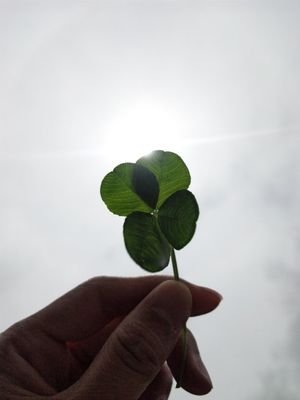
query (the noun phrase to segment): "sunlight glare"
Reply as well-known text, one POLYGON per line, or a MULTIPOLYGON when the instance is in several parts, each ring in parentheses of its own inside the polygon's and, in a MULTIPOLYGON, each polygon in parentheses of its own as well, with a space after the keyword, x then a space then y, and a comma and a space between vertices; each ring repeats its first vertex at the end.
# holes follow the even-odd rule
POLYGON ((179 112, 171 108, 164 104, 159 104, 151 102, 140 102, 125 109, 118 113, 108 125, 106 131, 106 139, 104 144, 106 157, 112 157, 116 160, 120 161, 124 160, 133 161, 142 156, 147 154, 156 149, 174 150, 180 146, 180 142, 182 135, 184 121, 179 112))

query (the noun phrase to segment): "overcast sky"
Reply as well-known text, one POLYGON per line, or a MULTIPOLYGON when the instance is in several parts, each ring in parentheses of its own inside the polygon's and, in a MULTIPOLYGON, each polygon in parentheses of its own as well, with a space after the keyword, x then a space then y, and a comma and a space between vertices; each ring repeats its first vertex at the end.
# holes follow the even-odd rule
MULTIPOLYGON (((233 1, 112 0, 108 1, 0 0, 0 324, 0 332, 16 321, 29 315, 81 282, 96 275, 137 276, 145 273, 127 256, 122 237, 122 219, 109 213, 99 197, 99 185, 105 174, 121 161, 133 161, 154 149, 177 151, 188 165, 192 176, 191 188, 199 202, 201 213, 196 234, 192 242, 177 255, 182 277, 219 290, 224 296, 224 302, 215 313, 189 322, 214 381, 214 390, 206 397, 211 400, 295 400, 299 397, 300 353, 299 261, 300 257, 300 115, 300 3, 296 1, 233 1)), ((181 400, 193 398, 181 390, 174 390, 172 398, 181 400)))

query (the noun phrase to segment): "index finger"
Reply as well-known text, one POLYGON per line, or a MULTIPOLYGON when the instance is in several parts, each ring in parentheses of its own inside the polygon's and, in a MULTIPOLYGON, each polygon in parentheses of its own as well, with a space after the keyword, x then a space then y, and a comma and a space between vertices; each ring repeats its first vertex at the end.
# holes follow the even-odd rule
MULTIPOLYGON (((167 280, 172 280, 171 276, 156 276, 129 278, 111 277, 97 277, 85 282, 56 300, 51 304, 29 318, 28 323, 33 324, 55 338, 56 340, 63 341, 81 340, 94 334, 102 328, 110 321, 119 316, 126 315, 132 310, 158 285, 167 280)), ((199 315, 212 311, 219 303, 222 297, 215 291, 211 289, 195 285, 188 282, 181 281, 187 285, 191 292, 193 301, 192 315, 199 315)))

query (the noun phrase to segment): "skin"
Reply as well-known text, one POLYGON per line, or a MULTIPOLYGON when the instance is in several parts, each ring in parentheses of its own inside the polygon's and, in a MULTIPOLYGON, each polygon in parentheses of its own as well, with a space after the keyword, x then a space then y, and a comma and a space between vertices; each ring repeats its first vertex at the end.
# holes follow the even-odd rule
MULTIPOLYGON (((0 391, 2 400, 45 400, 45 398, 53 400, 158 400, 167 399, 171 389, 173 377, 179 377, 182 353, 181 331, 188 317, 205 314, 215 309, 221 300, 221 296, 213 290, 188 283, 179 283, 166 276, 149 276, 151 277, 128 278, 102 277, 94 278, 80 285, 34 315, 15 324, 0 335, 0 391)), ((182 385, 185 390, 196 395, 206 394, 212 389, 212 382, 200 357, 196 342, 191 332, 187 331, 187 355, 182 385)))

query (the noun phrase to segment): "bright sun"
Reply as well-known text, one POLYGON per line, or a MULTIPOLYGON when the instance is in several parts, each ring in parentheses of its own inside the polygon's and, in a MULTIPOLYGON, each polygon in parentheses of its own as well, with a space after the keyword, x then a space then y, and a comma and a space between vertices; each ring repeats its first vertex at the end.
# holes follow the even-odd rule
POLYGON ((180 144, 180 138, 183 132, 183 120, 177 110, 171 109, 167 104, 155 104, 151 102, 142 101, 123 109, 118 113, 115 114, 113 120, 107 125, 105 145, 104 153, 109 157, 113 156, 114 160, 122 161, 132 161, 156 149, 164 149, 168 150, 177 149, 180 144))

